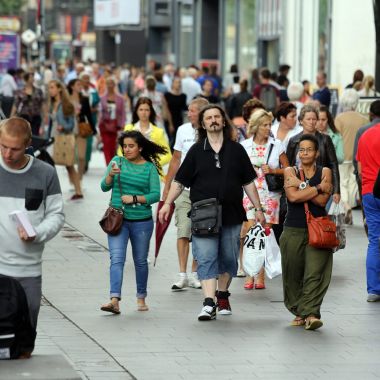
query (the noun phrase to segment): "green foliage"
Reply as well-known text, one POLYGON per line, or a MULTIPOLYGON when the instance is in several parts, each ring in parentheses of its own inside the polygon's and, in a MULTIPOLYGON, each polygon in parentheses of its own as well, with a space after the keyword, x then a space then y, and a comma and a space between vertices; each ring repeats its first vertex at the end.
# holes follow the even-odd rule
POLYGON ((0 15, 3 16, 16 16, 20 13, 22 6, 26 4, 27 0, 0 0, 0 15))

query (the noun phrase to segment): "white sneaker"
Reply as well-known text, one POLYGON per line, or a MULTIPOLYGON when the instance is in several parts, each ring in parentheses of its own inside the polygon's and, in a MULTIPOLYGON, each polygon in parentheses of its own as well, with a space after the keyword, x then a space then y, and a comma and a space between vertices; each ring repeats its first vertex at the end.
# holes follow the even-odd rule
POLYGON ((199 280, 196 272, 193 272, 189 274, 188 281, 188 286, 192 288, 199 289, 201 289, 201 284, 199 280))
POLYGON ((212 307, 213 306, 203 306, 203 307, 201 310, 201 311, 198 316, 198 320, 201 321, 215 320, 216 318, 216 306, 212 307))
POLYGON ((187 274, 184 274, 180 273, 179 272, 177 281, 173 284, 171 289, 174 291, 178 291, 183 290, 190 285, 188 279, 187 274))

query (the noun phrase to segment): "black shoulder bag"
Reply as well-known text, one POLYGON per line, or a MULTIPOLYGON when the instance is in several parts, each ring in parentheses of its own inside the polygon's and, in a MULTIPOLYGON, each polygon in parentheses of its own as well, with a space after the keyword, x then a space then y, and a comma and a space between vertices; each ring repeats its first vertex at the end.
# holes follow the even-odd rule
MULTIPOLYGON (((265 174, 265 179, 267 183, 268 189, 270 191, 275 192, 281 192, 284 186, 284 179, 283 175, 269 174, 265 174)), ((270 145, 269 152, 267 158, 266 164, 268 164, 271 153, 273 149, 274 144, 272 142, 270 145)))
MULTIPOLYGON (((219 234, 222 226, 222 203, 224 195, 224 190, 226 183, 228 168, 228 166, 226 166, 218 192, 218 198, 210 198, 192 203, 190 215, 191 223, 191 232, 193 236, 201 237, 214 236, 219 234)), ((225 147, 225 157, 224 162, 227 163, 229 159, 229 148, 227 143, 225 147)))

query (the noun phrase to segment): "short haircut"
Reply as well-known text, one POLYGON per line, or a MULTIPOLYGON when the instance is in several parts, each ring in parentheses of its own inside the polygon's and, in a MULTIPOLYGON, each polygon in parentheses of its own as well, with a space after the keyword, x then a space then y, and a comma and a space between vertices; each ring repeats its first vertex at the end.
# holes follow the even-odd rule
POLYGON ((261 68, 260 75, 263 76, 261 77, 265 79, 269 79, 271 78, 271 74, 269 70, 267 68, 263 68, 262 70, 261 68))
POLYGON ((297 110, 296 106, 292 103, 288 102, 282 102, 277 109, 276 114, 276 118, 280 123, 282 117, 286 118, 289 113, 297 110))
POLYGON ((315 114, 318 120, 319 116, 319 113, 318 108, 311 104, 307 104, 303 106, 300 112, 299 119, 300 123, 302 121, 306 114, 306 113, 311 112, 315 113, 315 114))
POLYGON ((289 85, 287 89, 287 94, 290 101, 299 101, 303 94, 304 90, 303 84, 299 82, 294 82, 290 84, 289 85))
POLYGON ((341 98, 340 101, 340 106, 342 111, 354 111, 356 108, 358 104, 360 96, 359 95, 357 91, 353 89, 346 89, 343 93, 341 98))
POLYGON ((188 104, 190 105, 194 105, 199 109, 197 110, 201 110, 201 109, 209 104, 208 100, 202 97, 198 97, 194 99, 188 104))
POLYGON ((32 136, 32 132, 30 123, 26 120, 20 117, 15 116, 4 120, 0 123, 0 138, 3 133, 13 137, 22 137, 25 145, 29 144, 31 140, 32 136))
POLYGON ((303 141, 310 141, 314 144, 315 150, 319 150, 319 143, 317 137, 311 134, 304 134, 300 137, 299 144, 303 141))
POLYGON ((380 117, 380 100, 376 100, 371 103, 369 111, 374 115, 380 117))
POLYGON ((248 123, 250 118, 253 111, 257 109, 264 109, 265 111, 265 105, 258 99, 254 98, 249 100, 243 105, 242 116, 244 120, 248 123))

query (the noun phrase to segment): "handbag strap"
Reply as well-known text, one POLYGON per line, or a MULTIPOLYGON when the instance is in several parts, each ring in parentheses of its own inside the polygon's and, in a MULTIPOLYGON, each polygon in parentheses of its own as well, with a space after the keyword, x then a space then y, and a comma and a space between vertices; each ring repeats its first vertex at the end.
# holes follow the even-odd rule
MULTIPOLYGON (((304 207, 306 215, 307 217, 310 214, 309 209, 308 202, 306 202, 308 201, 304 202, 304 207)), ((301 168, 299 168, 300 178, 302 182, 305 182, 305 178, 303 169, 301 168)))
MULTIPOLYGON (((224 198, 225 187, 227 178, 228 171, 229 166, 224 164, 223 163, 222 170, 223 172, 223 168, 225 169, 223 173, 222 178, 221 185, 218 190, 218 200, 221 204, 224 198)), ((226 141, 225 147, 224 158, 224 163, 229 163, 230 153, 229 141, 226 141)))
POLYGON ((274 145, 275 144, 271 143, 269 149, 269 151, 267 157, 266 164, 268 164, 270 157, 271 154, 273 149, 274 145))

